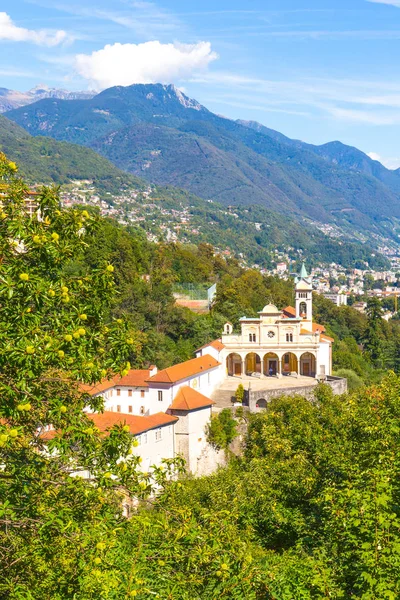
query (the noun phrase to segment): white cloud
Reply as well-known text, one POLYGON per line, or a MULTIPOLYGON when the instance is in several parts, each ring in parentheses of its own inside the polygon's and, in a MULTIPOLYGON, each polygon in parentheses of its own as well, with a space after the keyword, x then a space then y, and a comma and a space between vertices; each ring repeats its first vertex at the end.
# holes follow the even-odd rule
POLYGON ((400 7, 400 0, 367 0, 368 2, 382 4, 388 5, 392 5, 396 7, 400 7))
POLYGON ((382 158, 378 153, 372 152, 368 152, 367 155, 369 157, 373 160, 380 162, 382 162, 383 159, 382 158))
POLYGON ((0 41, 29 42, 39 45, 50 46, 55 46, 68 41, 69 37, 65 31, 61 30, 52 32, 47 30, 31 30, 15 25, 10 16, 4 12, 0 12, 0 41))
POLYGON ((210 42, 199 42, 195 44, 163 44, 158 41, 151 41, 146 43, 136 44, 120 44, 106 45, 103 49, 96 51, 89 55, 80 54, 75 57, 75 66, 78 73, 97 89, 101 89, 117 85, 130 85, 136 83, 171 83, 191 77, 194 73, 205 70, 212 61, 218 58, 217 54, 211 50, 210 42))
POLYGON ((373 160, 379 161, 382 164, 389 169, 393 170, 396 169, 400 168, 400 158, 398 157, 393 157, 385 158, 375 152, 370 152, 366 154, 373 160))

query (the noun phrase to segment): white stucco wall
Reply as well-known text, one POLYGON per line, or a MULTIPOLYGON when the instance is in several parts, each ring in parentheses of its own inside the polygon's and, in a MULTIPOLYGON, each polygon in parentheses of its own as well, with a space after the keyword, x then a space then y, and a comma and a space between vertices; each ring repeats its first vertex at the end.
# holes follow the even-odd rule
POLYGON ((318 375, 322 372, 321 366, 325 366, 325 375, 331 375, 331 345, 329 342, 325 342, 321 341, 319 346, 318 355, 318 375))
POLYGON ((160 466, 162 459, 174 458, 174 447, 175 449, 174 431, 175 425, 172 424, 161 427, 157 429, 153 429, 139 435, 135 436, 139 444, 138 446, 133 448, 133 454, 137 456, 141 457, 142 461, 140 467, 143 472, 149 472, 151 465, 160 466), (157 439, 157 432, 161 433, 161 439, 157 439))
POLYGON ((113 390, 109 390, 106 394, 102 394, 105 400, 105 410, 127 414, 140 415, 146 415, 151 414, 149 411, 149 390, 147 387, 117 386, 113 390))

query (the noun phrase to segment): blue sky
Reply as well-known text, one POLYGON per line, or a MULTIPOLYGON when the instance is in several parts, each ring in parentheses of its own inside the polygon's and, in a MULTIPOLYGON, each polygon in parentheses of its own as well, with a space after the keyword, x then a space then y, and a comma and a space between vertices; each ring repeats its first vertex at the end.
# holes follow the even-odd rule
POLYGON ((152 2, 137 0, 2 0, 0 12, 0 86, 23 91, 40 83, 70 89, 101 89, 110 85, 157 81, 172 82, 213 111, 233 118, 254 119, 291 137, 318 144, 337 139, 380 157, 385 164, 393 168, 400 166, 400 0, 201 0, 163 0, 152 2))

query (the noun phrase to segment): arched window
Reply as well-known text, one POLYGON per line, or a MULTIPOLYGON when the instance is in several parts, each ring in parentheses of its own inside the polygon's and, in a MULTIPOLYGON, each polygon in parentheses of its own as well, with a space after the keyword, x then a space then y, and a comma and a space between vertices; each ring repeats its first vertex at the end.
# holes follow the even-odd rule
POLYGON ((256 334, 254 333, 250 333, 249 336, 249 342, 256 342, 256 334))
POLYGON ((286 342, 293 342, 293 333, 286 333, 286 342))
POLYGON ((300 316, 307 316, 307 304, 305 302, 301 302, 299 308, 300 316))

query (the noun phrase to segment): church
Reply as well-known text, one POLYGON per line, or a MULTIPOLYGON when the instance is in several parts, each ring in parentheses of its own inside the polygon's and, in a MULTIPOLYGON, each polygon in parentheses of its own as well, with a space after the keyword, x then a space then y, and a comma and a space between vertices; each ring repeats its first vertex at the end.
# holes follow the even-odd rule
POLYGON ((226 368, 226 375, 241 377, 254 376, 262 378, 269 376, 281 377, 286 375, 311 377, 323 380, 332 373, 332 347, 333 339, 326 335, 324 326, 313 323, 312 316, 312 282, 303 263, 300 273, 295 280, 295 308, 288 306, 280 312, 275 305, 267 304, 254 318, 241 317, 240 322, 240 333, 234 333, 231 322, 225 324, 221 340, 223 348, 219 355, 219 359, 226 368))

